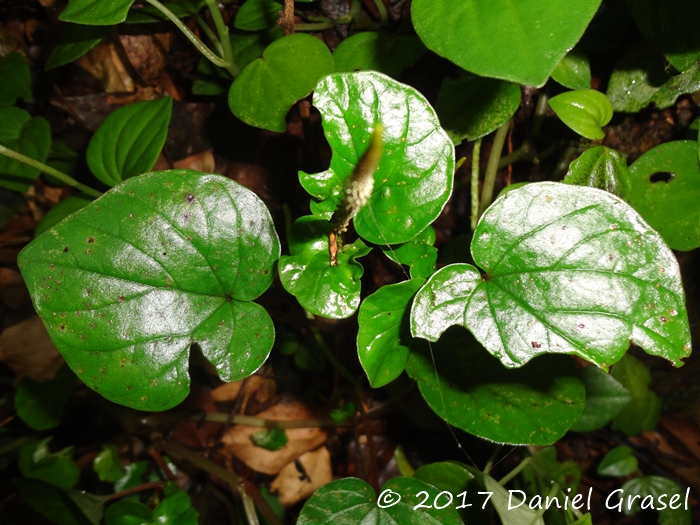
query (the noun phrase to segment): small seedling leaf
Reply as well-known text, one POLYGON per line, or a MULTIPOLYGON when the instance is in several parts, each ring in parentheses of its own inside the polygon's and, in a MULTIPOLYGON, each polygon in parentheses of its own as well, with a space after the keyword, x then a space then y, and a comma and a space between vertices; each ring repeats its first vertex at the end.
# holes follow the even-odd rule
POLYGON ((629 202, 631 190, 631 182, 626 159, 616 150, 603 146, 598 146, 584 152, 581 156, 571 163, 567 174, 563 180, 564 183, 575 185, 592 187, 607 191, 629 202))
POLYGON ((611 120, 613 114, 613 110, 609 100, 603 93, 589 88, 575 91, 566 92, 551 98, 549 104, 562 121, 577 133, 591 140, 604 139, 605 133, 601 128, 611 120))

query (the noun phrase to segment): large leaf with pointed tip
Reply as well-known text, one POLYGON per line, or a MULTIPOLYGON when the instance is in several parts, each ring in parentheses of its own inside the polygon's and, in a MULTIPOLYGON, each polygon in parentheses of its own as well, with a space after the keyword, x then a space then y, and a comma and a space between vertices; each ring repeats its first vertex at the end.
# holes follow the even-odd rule
MULTIPOLYGON (((379 498, 368 483, 356 478, 346 478, 333 481, 321 487, 305 504, 296 525, 353 525, 362 524, 443 525, 461 525, 462 522, 455 508, 456 504, 448 505, 440 509, 432 507, 439 492, 437 488, 421 480, 407 477, 395 477, 383 484, 379 498), (418 506, 424 499, 420 492, 428 493, 428 500, 424 507, 418 506)), ((438 506, 444 505, 449 498, 444 494, 438 500, 438 506)))
POLYGON ((286 130, 285 118, 292 105, 309 94, 320 79, 325 75, 334 72, 334 64, 332 56, 326 45, 317 38, 304 34, 293 34, 275 41, 266 48, 261 57, 250 62, 232 84, 228 96, 229 106, 234 115, 247 124, 260 128, 281 132, 286 130))
POLYGON ((226 382, 245 378, 263 365, 274 340, 273 324, 264 309, 251 301, 268 289, 273 277, 273 264, 279 255, 279 242, 267 208, 253 193, 227 178, 185 170, 171 170, 128 179, 37 238, 20 253, 19 264, 37 310, 58 349, 82 381, 112 401, 143 410, 165 410, 182 401, 189 391, 188 359, 190 346, 195 342, 226 382))
POLYGON ((495 442, 528 445, 548 445, 558 441, 581 416, 585 403, 585 390, 570 359, 563 356, 548 356, 514 370, 508 369, 482 349, 470 334, 463 329, 455 327, 447 331, 438 342, 429 345, 423 341, 414 343, 406 367, 407 374, 417 381, 420 392, 433 411, 452 425, 478 436, 495 442))
POLYGON ((311 195, 322 202, 311 210, 325 218, 329 218, 341 199, 344 181, 350 176, 367 147, 377 124, 382 124, 383 153, 374 176, 374 189, 368 203, 359 211, 354 220, 356 230, 364 239, 377 244, 395 244, 411 240, 437 218, 451 194, 454 166, 454 147, 428 102, 418 91, 377 72, 342 73, 330 75, 321 80, 315 89, 314 104, 322 114, 324 131, 333 152, 329 170, 314 174, 300 173, 300 182, 311 195))
POLYGON ((674 141, 662 144, 648 151, 634 162, 629 169, 631 181, 630 203, 663 237, 670 247, 677 250, 687 251, 700 247, 700 166, 698 162, 698 146, 696 141, 674 141))
POLYGON ((559 62, 581 37, 602 0, 523 0, 516 2, 509 0, 445 0, 438 2, 431 0, 413 0, 411 7, 411 13, 416 31, 428 48, 465 69, 479 75, 503 79, 522 84, 542 86, 559 62))
POLYGON ((664 357, 678 366, 691 348, 684 294, 677 261, 660 236, 625 202, 605 191, 556 183, 535 183, 504 193, 483 215, 472 240, 471 249, 474 260, 485 272, 483 278, 474 266, 466 264, 449 265, 434 274, 414 299, 411 322, 413 336, 434 340, 449 326, 455 324, 467 327, 483 345, 507 367, 518 367, 541 353, 575 354, 604 368, 618 361, 632 342, 642 347, 650 354, 664 357))
POLYGON ((332 229, 330 222, 311 216, 299 218, 293 225, 288 238, 290 255, 281 257, 279 261, 279 272, 281 283, 286 290, 295 296, 301 305, 313 314, 332 318, 346 318, 354 313, 360 302, 360 279, 363 273, 363 266, 354 259, 367 255, 370 250, 360 238, 352 244, 341 247, 337 254, 338 265, 330 265, 329 235, 332 229))
POLYGON ((373 388, 378 388, 389 383, 398 377, 403 371, 409 356, 410 348, 409 308, 413 297, 425 281, 424 279, 413 279, 407 281, 382 287, 364 300, 359 310, 357 343, 359 359, 373 388))

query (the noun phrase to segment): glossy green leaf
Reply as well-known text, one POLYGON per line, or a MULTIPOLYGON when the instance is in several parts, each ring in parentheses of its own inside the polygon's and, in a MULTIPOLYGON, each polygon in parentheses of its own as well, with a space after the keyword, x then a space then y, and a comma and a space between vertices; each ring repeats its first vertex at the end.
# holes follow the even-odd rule
POLYGON ((41 480, 63 488, 71 488, 76 484, 80 476, 80 470, 78 466, 72 459, 72 447, 66 448, 55 453, 49 452, 47 444, 53 439, 49 437, 42 441, 25 445, 20 449, 19 460, 19 468, 24 477, 41 480))
POLYGON ((428 227, 413 239, 403 244, 391 246, 389 245, 381 247, 383 253, 395 263, 409 266, 409 270, 412 278, 422 278, 427 279, 435 270, 435 266, 437 258, 437 251, 433 245, 435 241, 435 231, 432 227, 428 227))
POLYGON ((606 94, 610 101, 614 111, 634 113, 648 106, 654 95, 669 78, 668 74, 665 69, 665 59, 646 39, 639 39, 632 44, 614 67, 608 85, 606 94))
POLYGON ((172 98, 164 97, 159 99, 139 102, 122 107, 110 114, 100 126, 90 141, 86 154, 86 158, 89 168, 98 179, 109 186, 113 186, 124 180, 147 172, 153 167, 165 143, 172 110, 172 98))
POLYGON ((449 0, 438 2, 431 0, 413 0, 411 7, 411 13, 416 32, 428 48, 463 68, 476 74, 539 87, 543 85, 559 62, 581 37, 600 4, 600 0, 530 0, 523 2, 514 2, 507 0, 479 0, 467 2, 460 0, 449 0))
POLYGON ((521 504, 520 494, 509 492, 493 478, 489 475, 482 472, 473 467, 463 465, 463 467, 471 473, 484 490, 491 494, 479 495, 484 498, 489 497, 489 500, 497 512, 503 524, 512 525, 545 525, 544 519, 533 510, 527 507, 527 502, 521 504))
POLYGON ((632 474, 638 470, 638 462, 630 447, 624 446, 618 446, 608 452, 600 463, 597 468, 597 473, 602 476, 619 477, 627 476, 632 474))
POLYGON ((77 195, 68 197, 49 210, 39 223, 35 229, 34 236, 37 237, 70 215, 81 209, 94 200, 94 198, 83 195, 77 195))
POLYGON ((359 238, 354 244, 342 246, 338 253, 338 265, 331 267, 328 236, 332 228, 329 222, 312 216, 299 218, 293 225, 288 238, 290 255, 280 257, 278 266, 281 283, 288 292, 295 296, 303 308, 316 315, 333 318, 346 318, 353 314, 359 305, 360 299, 360 279, 363 273, 363 267, 355 259, 368 254, 370 250, 359 238))
POLYGON ((268 29, 278 24, 279 12, 283 10, 282 4, 275 0, 246 0, 238 11, 234 23, 235 27, 242 30, 253 31, 268 29))
POLYGON ((344 40, 335 50, 333 54, 336 72, 351 72, 359 70, 367 71, 372 70, 386 74, 394 78, 398 78, 402 70, 414 64, 427 50, 421 41, 414 35, 403 35, 392 38, 382 33, 368 31, 355 34, 344 40))
POLYGON ((578 49, 573 49, 562 59, 552 72, 552 78, 563 86, 574 90, 589 89, 591 85, 591 77, 590 66, 587 55, 578 49))
POLYGON ((135 0, 69 0, 68 5, 60 14, 59 19, 66 22, 72 22, 77 24, 94 25, 114 25, 125 21, 128 11, 135 0))
POLYGON ((109 507, 105 513, 105 525, 197 525, 198 514, 192 505, 188 496, 184 491, 178 490, 166 497, 152 510, 142 503, 126 500, 117 502, 109 507))
MULTIPOLYGON (((144 2, 142 5, 133 7, 129 10, 125 23, 154 23, 169 19, 163 13, 152 5, 144 2)), ((199 12, 206 3, 206 0, 176 0, 172 1, 166 1, 160 2, 178 18, 184 18, 190 16, 199 12)))
POLYGON ((123 478, 127 471, 122 464, 120 458, 119 453, 116 446, 112 444, 108 444, 103 446, 102 450, 95 458, 93 462, 93 469, 101 481, 109 482, 113 483, 123 478))
POLYGON ((677 261, 658 233, 646 224, 632 208, 617 197, 601 190, 548 182, 530 184, 500 196, 481 218, 472 240, 471 250, 475 262, 484 270, 484 277, 471 265, 455 264, 444 267, 432 276, 414 299, 411 322, 412 335, 435 341, 449 325, 459 324, 468 328, 484 346, 506 366, 516 367, 543 353, 567 353, 577 355, 604 368, 618 361, 632 342, 642 347, 650 354, 664 357, 678 366, 691 348, 684 293, 677 261))
POLYGON ((190 344, 197 343, 205 357, 216 367, 221 378, 228 382, 245 378, 261 366, 269 354, 274 338, 273 324, 264 309, 251 301, 268 289, 273 277, 273 264, 279 255, 279 242, 266 206, 250 191, 225 177, 183 170, 151 173, 127 180, 33 241, 19 254, 19 264, 37 310, 58 349, 82 381, 112 401, 143 410, 164 410, 180 403, 189 390, 188 360, 190 344))
POLYGON ((372 388, 378 388, 389 383, 398 377, 403 371, 409 356, 411 336, 409 322, 411 300, 426 280, 420 278, 384 286, 365 299, 359 309, 358 322, 359 326, 357 339, 358 355, 372 388))
POLYGON ((684 71, 700 58, 700 33, 696 30, 700 23, 700 4, 683 0, 626 0, 627 7, 635 22, 644 36, 654 44, 679 71, 684 71))
POLYGON ((700 61, 690 66, 686 71, 679 75, 670 78, 653 96, 652 100, 659 109, 664 109, 673 105, 676 101, 678 97, 684 94, 690 94, 694 93, 700 89, 700 61))
POLYGON ((247 124, 272 131, 284 132, 286 128, 285 117, 292 105, 309 94, 323 76, 333 72, 334 68, 333 58, 325 44, 318 39, 308 35, 296 33, 275 41, 266 48, 261 57, 250 63, 236 79, 232 85, 228 96, 229 106, 234 115, 247 124))
POLYGON ((314 104, 322 114, 324 131, 333 152, 329 170, 314 174, 299 173, 300 182, 313 197, 321 201, 321 208, 312 206, 313 212, 329 219, 340 201, 344 183, 352 173, 365 150, 377 124, 383 125, 383 153, 374 175, 374 190, 368 202, 354 217, 354 226, 359 235, 370 242, 380 245, 402 243, 414 238, 435 220, 451 195, 454 166, 454 146, 439 124, 437 116, 424 97, 414 89, 377 72, 335 73, 324 78, 315 89, 314 104))
POLYGON ((20 108, 12 106, 8 107, 0 107, 0 122, 4 123, 0 129, 0 143, 4 143, 10 140, 17 139, 21 136, 22 129, 32 118, 28 112, 20 108))
POLYGON ((250 439, 255 445, 266 450, 275 451, 280 449, 286 445, 288 441, 288 438, 285 430, 280 427, 276 426, 268 429, 262 429, 251 434, 250 439))
POLYGON ((457 78, 446 78, 443 82, 436 103, 435 108, 442 125, 454 143, 458 144, 465 139, 472 141, 484 136, 494 131, 508 120, 518 109, 521 97, 520 87, 510 82, 489 78, 481 77, 462 71, 457 78))
POLYGON ((27 376, 22 378, 18 383, 15 395, 15 410, 19 418, 30 427, 37 430, 44 430, 56 427, 62 419, 65 401, 76 384, 75 374, 65 365, 59 369, 54 378, 39 382, 27 376))
POLYGON ((630 166, 629 171, 632 183, 630 203, 650 225, 658 231, 671 248, 676 250, 687 251, 700 247, 700 167, 698 163, 698 144, 694 141, 675 141, 662 144, 645 153, 630 166))
POLYGON ((622 360, 613 367, 612 376, 630 392, 632 399, 613 420, 612 429, 624 432, 629 435, 635 435, 655 428, 661 409, 661 399, 652 391, 648 387, 651 381, 651 375, 649 369, 642 363, 627 353, 622 360))
MULTIPOLYGON (((4 146, 40 162, 45 162, 51 148, 51 131, 49 123, 43 117, 34 117, 24 123, 17 138, 4 141, 4 146)), ((0 186, 24 193, 31 187, 40 173, 37 169, 0 154, 0 186)))
POLYGON ((455 499, 457 510, 464 523, 471 525, 488 525, 492 524, 490 513, 479 499, 486 497, 477 493, 483 488, 478 482, 475 476, 468 470, 466 465, 452 461, 430 463, 419 467, 412 476, 435 487, 439 490, 449 492, 456 496, 466 490, 467 493, 463 502, 461 497, 455 499), (464 508, 459 508, 464 502, 464 508))
MULTIPOLYGON (((381 488, 379 498, 368 483, 356 478, 346 478, 333 481, 321 487, 305 504, 296 525, 355 525, 363 523, 414 525, 434 524, 451 525, 463 525, 455 507, 456 503, 437 509, 432 507, 439 492, 434 486, 417 479, 405 477, 396 477, 386 482, 381 488), (426 508, 418 506, 426 496, 417 496, 422 491, 427 494, 426 508)), ((443 493, 436 503, 441 506, 448 502, 448 497, 443 493)))
POLYGON ((407 374, 417 381, 420 392, 433 411, 452 425, 483 438, 501 443, 536 445, 549 445, 564 435, 569 428, 582 414, 585 402, 585 390, 569 359, 559 356, 551 356, 546 359, 536 360, 522 368, 514 370, 507 369, 482 349, 466 331, 453 327, 435 343, 414 344, 406 368, 407 374))
POLYGON ((45 65, 46 70, 52 69, 69 63, 79 58, 85 54, 102 40, 111 29, 110 25, 99 26, 69 23, 63 23, 61 29, 59 36, 53 47, 45 65))
POLYGON ((563 180, 564 183, 580 186, 587 186, 607 191, 629 202, 631 190, 631 182, 626 159, 616 150, 603 146, 598 146, 586 151, 570 164, 568 172, 563 180))
POLYGON ((581 374, 586 390, 586 406, 580 419, 569 430, 580 432, 589 432, 602 427, 608 423, 620 413, 631 401, 632 397, 628 390, 611 375, 592 365, 582 370, 581 374))
MULTIPOLYGON (((621 486, 623 499, 622 512, 628 516, 634 515, 641 509, 655 508, 658 512, 658 525, 688 525, 692 523, 691 511, 688 500, 688 492, 680 487, 677 483, 668 478, 660 476, 645 476, 629 480, 621 486)), ((618 500, 613 497, 608 508, 613 508, 617 510, 618 500)))
POLYGON ((31 82, 31 74, 25 57, 16 51, 13 51, 0 60, 0 76, 3 80, 0 84, 0 107, 14 104, 19 97, 28 102, 33 101, 31 82))
POLYGON ((107 496, 100 496, 73 489, 63 489, 51 484, 35 479, 14 479, 13 483, 17 487, 22 498, 35 510, 53 522, 59 525, 100 525, 104 510, 103 506, 107 496))
POLYGON ((609 100, 603 93, 589 88, 575 91, 566 92, 551 98, 549 104, 562 121, 577 133, 592 140, 602 139, 606 136, 601 128, 611 120, 613 114, 613 110, 609 100))

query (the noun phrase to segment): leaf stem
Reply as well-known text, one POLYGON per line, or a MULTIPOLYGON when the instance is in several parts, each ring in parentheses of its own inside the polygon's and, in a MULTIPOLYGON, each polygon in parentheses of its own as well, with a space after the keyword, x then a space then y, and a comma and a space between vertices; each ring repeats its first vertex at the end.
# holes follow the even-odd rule
POLYGON ((234 61, 230 38, 229 30, 223 19, 221 12, 218 7, 216 0, 206 0, 207 6, 208 6, 219 36, 222 48, 225 64, 224 66, 234 78, 240 74, 240 70, 234 61))
POLYGON ((481 216, 484 212, 492 203, 493 195, 498 167, 499 162, 503 148, 509 129, 510 123, 510 119, 497 130, 493 143, 487 166, 478 214, 481 216))
POLYGON ((334 27, 336 25, 331 21, 327 22, 309 23, 301 23, 294 26, 295 31, 310 32, 315 32, 320 31, 334 27))
POLYGON ((509 481, 519 474, 532 460, 532 455, 524 459, 512 470, 507 474, 500 480, 498 482, 502 487, 509 481))
POLYGON ((383 2, 383 0, 374 0, 374 2, 379 12, 381 23, 380 21, 381 26, 385 26, 387 22, 388 18, 388 16, 386 8, 383 2))
POLYGON ((289 35, 294 33, 295 28, 294 21, 294 0, 284 0, 283 9, 280 13, 278 23, 282 29, 285 36, 289 35))
POLYGON ((233 415, 222 413, 206 413, 203 417, 198 415, 192 416, 192 420, 203 420, 214 422, 237 424, 266 428, 280 427, 285 429, 302 428, 335 427, 342 427, 351 426, 350 423, 338 423, 332 419, 291 420, 272 420, 243 415, 233 415))
POLYGON ((102 193, 87 186, 79 182, 70 176, 36 160, 10 149, 0 145, 0 155, 4 155, 18 161, 35 168, 58 179, 66 184, 75 188, 92 197, 100 197, 102 193))
POLYGON ((180 19, 165 6, 157 0, 144 0, 152 5, 162 13, 175 24, 178 28, 204 56, 217 66, 227 68, 228 65, 226 61, 218 56, 205 45, 180 19))
POLYGON ((165 483, 164 481, 155 481, 146 483, 118 492, 105 496, 105 502, 110 501, 114 499, 119 499, 126 496, 146 490, 162 488, 165 483))
POLYGON ((479 176, 480 154, 482 139, 480 138, 474 142, 472 153, 471 178, 471 232, 475 231, 479 217, 479 176))
POLYGON ((223 48, 219 39, 206 22, 198 13, 192 15, 195 20, 203 31, 205 32, 212 43, 218 52, 223 56, 223 48))

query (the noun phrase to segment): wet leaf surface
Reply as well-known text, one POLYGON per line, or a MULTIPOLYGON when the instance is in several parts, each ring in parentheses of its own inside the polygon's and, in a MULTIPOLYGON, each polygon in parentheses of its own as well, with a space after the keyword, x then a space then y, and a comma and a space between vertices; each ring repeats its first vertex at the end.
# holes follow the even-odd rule
POLYGON ((262 365, 272 346, 275 331, 265 310, 251 301, 267 289, 272 280, 272 266, 279 254, 279 243, 266 207, 252 192, 223 177, 175 169, 129 179, 38 238, 20 254, 19 263, 37 309, 61 353, 82 380, 112 401, 145 410, 166 409, 179 403, 189 391, 187 367, 190 344, 196 342, 224 380, 231 382, 249 375, 262 365))
POLYGON ((569 184, 592 187, 607 191, 629 202, 631 190, 631 181, 626 159, 616 150, 603 146, 599 146, 588 150, 570 164, 569 170, 562 182, 569 184))

